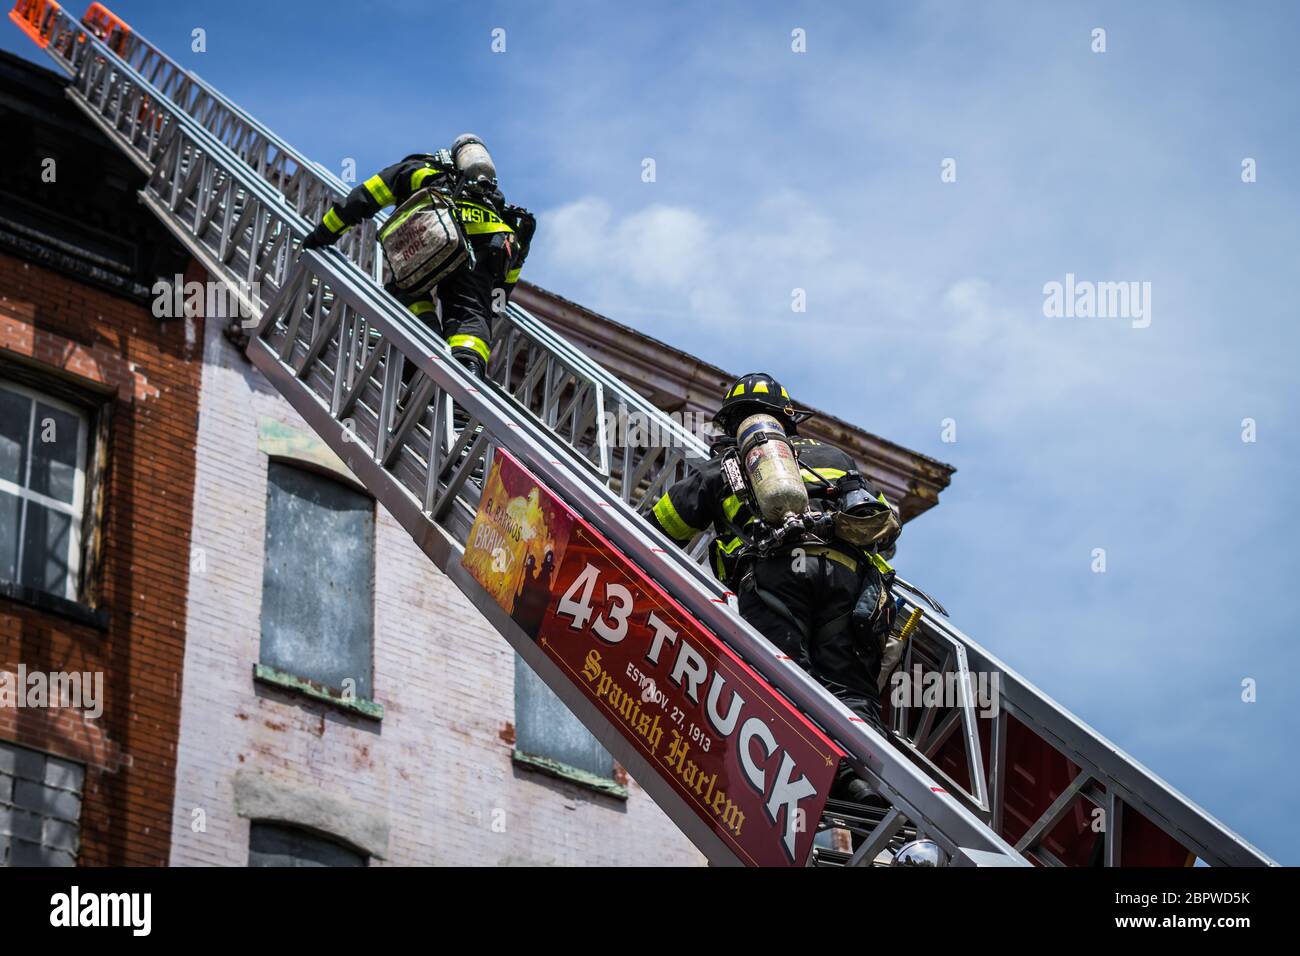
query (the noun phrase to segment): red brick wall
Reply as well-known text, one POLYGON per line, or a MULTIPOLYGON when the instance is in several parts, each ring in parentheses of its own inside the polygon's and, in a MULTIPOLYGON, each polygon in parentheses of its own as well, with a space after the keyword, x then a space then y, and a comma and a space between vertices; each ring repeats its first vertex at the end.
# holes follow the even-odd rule
POLYGON ((188 577, 203 320, 158 321, 148 307, 0 253, 0 353, 20 357, 113 390, 104 510, 105 534, 97 591, 109 622, 106 630, 0 598, 0 669, 56 672, 103 671, 104 710, 98 721, 57 709, 0 709, 0 737, 87 762, 81 826, 81 865, 166 865, 169 855, 188 577))

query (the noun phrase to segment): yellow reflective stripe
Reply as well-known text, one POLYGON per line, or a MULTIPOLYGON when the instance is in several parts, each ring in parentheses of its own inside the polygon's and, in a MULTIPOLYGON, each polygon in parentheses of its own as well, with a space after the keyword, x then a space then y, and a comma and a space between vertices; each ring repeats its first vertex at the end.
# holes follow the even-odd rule
POLYGON ((743 382, 738 383, 728 397, 735 397, 744 394, 744 383, 743 382))
POLYGON ((399 215, 395 216, 385 223, 379 234, 381 240, 385 239, 417 212, 430 208, 433 203, 426 201, 420 201, 411 206, 399 215))
POLYGON ((729 542, 723 543, 721 539, 718 539, 717 546, 722 553, 729 555, 743 544, 743 540, 738 536, 734 536, 729 542))
POLYGON ((760 380, 754 385, 753 392, 756 393, 769 393, 768 383, 764 380, 760 380))
POLYGON ((381 208, 394 204, 396 200, 390 189, 380 176, 376 174, 364 182, 365 187, 381 208))
POLYGON ((420 188, 425 179, 441 174, 442 170, 430 167, 423 167, 414 171, 411 176, 411 190, 413 192, 420 188))
POLYGON ((461 334, 451 336, 448 340, 449 346, 453 348, 470 348, 480 355, 486 363, 490 359, 490 349, 487 342, 481 338, 474 336, 461 334))
POLYGON ((504 223, 465 223, 464 227, 466 235, 475 235, 506 232, 513 232, 510 226, 504 223))
POLYGON ((780 390, 781 397, 789 398, 787 390, 782 386, 780 390))
POLYGON ((846 476, 846 471, 833 468, 815 468, 805 465, 801 465, 802 476, 804 481, 810 483, 816 483, 817 479, 816 475, 828 481, 833 481, 846 476), (807 473, 812 471, 815 475, 807 473))
POLYGON ((882 557, 874 552, 870 552, 868 557, 878 570, 883 574, 888 574, 894 570, 890 564, 882 557))
POLYGON ((517 283, 521 271, 521 267, 512 270, 507 273, 504 280, 506 284, 517 283))
POLYGON ((495 211, 488 207, 467 199, 459 199, 457 202, 458 208, 460 209, 463 221, 466 217, 467 211, 473 211, 477 217, 485 221, 503 221, 495 211))
POLYGON ((695 529, 684 520, 677 511, 668 494, 664 494, 654 506, 652 512, 661 527, 669 536, 678 541, 686 541, 695 535, 699 529, 695 529))
POLYGON ((739 548, 744 543, 739 536, 734 536, 729 542, 724 543, 720 538, 715 540, 714 544, 715 574, 719 580, 726 580, 726 565, 723 556, 728 556, 739 548))
POLYGON ((802 546, 806 554, 815 556, 819 555, 836 562, 851 570, 857 572, 859 565, 858 560, 852 556, 832 547, 824 546, 802 546))
POLYGON ((338 234, 344 231, 347 227, 338 214, 335 208, 332 205, 323 218, 323 224, 333 233, 338 234))
POLYGON ((467 235, 472 235, 503 232, 513 233, 514 231, 496 212, 482 205, 465 200, 458 200, 458 205, 461 221, 467 235))
POLYGON ((743 505, 739 498, 733 494, 724 500, 722 504, 723 510, 725 515, 728 520, 732 520, 743 505))
POLYGON ((436 306, 431 300, 423 300, 408 304, 407 309, 417 316, 428 312, 432 312, 436 311, 436 306))

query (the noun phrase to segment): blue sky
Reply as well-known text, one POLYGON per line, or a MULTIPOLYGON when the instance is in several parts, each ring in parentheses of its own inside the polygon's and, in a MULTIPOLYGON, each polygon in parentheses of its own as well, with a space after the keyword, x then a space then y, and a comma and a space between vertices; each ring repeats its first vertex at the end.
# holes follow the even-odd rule
MULTIPOLYGON (((769 3, 676 4, 321 2, 309 5, 231 2, 181 5, 122 1, 109 7, 317 160, 335 168, 352 157, 361 175, 473 129, 491 145, 507 195, 539 213, 539 232, 525 274, 537 283, 731 370, 769 369, 800 399, 959 467, 941 506, 907 526, 896 564, 943 599, 962 629, 1279 861, 1300 865, 1300 831, 1294 818, 1298 611, 1288 603, 1297 562, 1296 306, 1298 105, 1294 47, 1300 15, 1290 4, 769 3), (1045 318, 1043 286, 1072 273, 1082 280, 1151 282, 1149 328, 1121 318, 1045 318), (207 52, 189 51, 193 28, 206 29, 207 52), (1243 158, 1257 161, 1257 182, 1241 182, 1243 158), (792 29, 806 30, 806 53, 791 52, 792 29), (505 29, 506 52, 491 52, 491 30, 505 29), (807 312, 791 312, 793 289, 806 290, 807 312), (1095 27, 1106 29, 1106 53, 1090 50, 1095 27), (1245 678, 1257 680, 1257 702, 1241 701, 1245 678), (944 159, 956 159, 956 182, 940 181, 944 159), (1242 442, 1242 419, 1257 422, 1257 441, 1242 442), (1106 549, 1106 573, 1092 572, 1094 548, 1106 549), (645 157, 656 160, 656 182, 641 181, 645 157), (956 422, 956 442, 943 441, 943 420, 956 422)), ((0 46, 35 58, 35 49, 10 26, 0 46)))

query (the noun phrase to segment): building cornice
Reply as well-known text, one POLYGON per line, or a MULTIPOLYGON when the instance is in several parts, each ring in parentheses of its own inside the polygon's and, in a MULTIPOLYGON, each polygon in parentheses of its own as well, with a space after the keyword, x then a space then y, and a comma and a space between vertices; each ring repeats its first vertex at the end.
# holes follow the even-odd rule
MULTIPOLYGON (((521 281, 513 295, 514 301, 551 326, 665 412, 697 412, 712 415, 726 386, 737 376, 685 352, 530 283, 521 281)), ((819 410, 815 418, 801 428, 801 433, 839 446, 856 458, 866 474, 898 505, 906 522, 937 504, 940 492, 949 485, 955 467, 904 447, 819 410)))

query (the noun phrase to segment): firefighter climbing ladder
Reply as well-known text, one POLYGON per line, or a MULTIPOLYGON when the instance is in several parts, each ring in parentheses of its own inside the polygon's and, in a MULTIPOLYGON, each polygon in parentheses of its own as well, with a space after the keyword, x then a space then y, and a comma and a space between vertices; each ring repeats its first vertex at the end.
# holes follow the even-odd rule
POLYGON ((148 177, 140 198, 209 272, 235 291, 250 334, 247 356, 448 576, 713 863, 741 862, 669 785, 469 576, 458 561, 480 498, 474 470, 488 467, 497 448, 506 449, 840 746, 883 800, 879 808, 829 802, 819 826, 854 831, 857 850, 813 849, 810 864, 870 865, 880 852, 920 834, 938 843, 954 865, 1060 865, 1052 832, 1080 808, 1100 807, 1107 825, 1094 843, 1105 866, 1141 859, 1122 838, 1130 815, 1141 818, 1150 833, 1210 865, 1269 865, 1272 861, 1022 679, 938 614, 926 613, 907 645, 904 667, 954 681, 967 691, 958 707, 918 704, 892 708, 893 744, 867 727, 741 620, 698 556, 664 544, 635 512, 708 451, 697 438, 523 309, 512 305, 494 327, 488 388, 451 360, 447 345, 382 290, 374 221, 355 228, 332 251, 299 253, 300 242, 346 187, 96 3, 79 22, 52 0, 19 0, 10 18, 69 75, 68 96, 148 177), (675 439, 655 448, 609 450, 606 416, 642 415, 675 439), (1044 801, 1025 803, 1017 786, 1030 756, 1047 754, 1068 777, 1044 801), (976 675, 997 677, 1001 704, 992 718, 977 713, 976 675), (452 400, 471 416, 471 426, 455 433, 448 418, 452 400))

